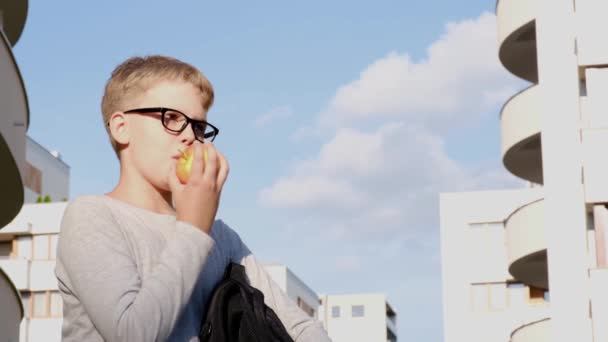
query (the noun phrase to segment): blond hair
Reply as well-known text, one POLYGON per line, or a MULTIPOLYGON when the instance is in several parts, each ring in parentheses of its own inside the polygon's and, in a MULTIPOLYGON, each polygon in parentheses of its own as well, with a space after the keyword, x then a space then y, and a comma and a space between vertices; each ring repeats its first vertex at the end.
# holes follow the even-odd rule
POLYGON ((108 123, 113 113, 129 109, 124 107, 128 101, 140 96, 155 85, 163 81, 183 81, 191 84, 201 91, 201 106, 207 112, 214 102, 214 91, 210 82, 198 69, 191 65, 174 58, 158 55, 141 57, 133 57, 129 58, 115 68, 106 84, 101 106, 103 121, 111 143, 118 157, 119 145, 112 137, 108 123))

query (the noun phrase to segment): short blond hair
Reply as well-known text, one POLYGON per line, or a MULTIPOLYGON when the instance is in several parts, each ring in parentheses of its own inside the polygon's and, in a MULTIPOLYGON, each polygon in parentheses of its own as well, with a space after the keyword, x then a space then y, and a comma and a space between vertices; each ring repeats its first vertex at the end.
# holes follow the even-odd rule
POLYGON ((201 92, 201 106, 206 112, 213 105, 214 97, 214 91, 210 82, 198 69, 191 65, 175 58, 157 55, 140 57, 138 56, 129 58, 115 68, 106 84, 101 104, 103 122, 114 150, 118 156, 119 148, 118 144, 112 137, 108 123, 113 113, 128 109, 124 107, 126 102, 140 96, 158 83, 165 81, 183 81, 191 84, 201 92))

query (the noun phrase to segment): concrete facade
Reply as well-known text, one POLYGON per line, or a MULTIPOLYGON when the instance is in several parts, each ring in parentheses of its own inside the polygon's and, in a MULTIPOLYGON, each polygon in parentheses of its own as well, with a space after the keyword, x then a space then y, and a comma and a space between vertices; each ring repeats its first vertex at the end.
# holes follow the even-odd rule
POLYGON ((319 299, 316 293, 289 269, 287 266, 279 264, 264 264, 265 269, 271 277, 296 305, 312 318, 318 318, 319 303, 319 299))
MULTIPOLYGON (((468 333, 470 341, 564 341, 598 342, 608 340, 606 287, 608 267, 606 241, 608 222, 608 159, 604 156, 608 143, 608 98, 605 93, 608 88, 608 50, 605 43, 607 2, 590 0, 498 0, 496 8, 500 61, 507 70, 530 85, 507 101, 500 113, 503 164, 510 173, 535 184, 542 192, 533 199, 526 196, 527 189, 516 192, 441 195, 441 220, 444 287, 444 320, 446 341, 462 341, 468 333), (529 310, 513 313, 513 319, 521 320, 518 326, 511 320, 496 318, 504 314, 471 315, 477 295, 476 289, 465 297, 465 287, 474 287, 477 281, 496 280, 500 272, 507 284, 515 282, 529 289, 529 297, 550 299, 545 314, 528 314, 529 310), (477 224, 482 224, 486 238, 481 244, 488 254, 482 259, 465 259, 477 224), (497 213, 487 219, 473 218, 485 212, 497 213), (483 198, 488 204, 481 203, 476 198, 483 198), (472 273, 481 279, 471 279, 472 273)), ((492 301, 492 289, 503 285, 490 285, 488 297, 492 301)))
POLYGON ((333 342, 344 342, 397 341, 396 317, 396 313, 388 302, 384 294, 352 294, 348 295, 321 295, 321 304, 319 312, 319 317, 333 342))

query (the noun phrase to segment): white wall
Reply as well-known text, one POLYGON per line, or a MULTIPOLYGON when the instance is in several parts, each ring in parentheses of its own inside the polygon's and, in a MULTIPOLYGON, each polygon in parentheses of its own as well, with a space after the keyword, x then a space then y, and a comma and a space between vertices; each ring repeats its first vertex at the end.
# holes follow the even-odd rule
POLYGON ((23 320, 22 325, 27 332, 27 340, 23 339, 22 338, 21 342, 61 342, 61 334, 62 318, 52 318, 50 319, 39 319, 23 320))
POLYGON ((608 341, 608 325, 605 324, 608 322, 608 269, 591 269, 590 274, 591 300, 591 308, 593 319, 593 334, 596 341, 608 341))
POLYGON ((319 299, 316 293, 311 289, 288 268, 287 269, 287 294, 297 302, 298 297, 314 310, 313 318, 318 318, 319 303, 319 299))
POLYGON ((58 233, 60 230, 60 225, 67 203, 68 202, 56 202, 58 203, 24 204, 18 215, 4 228, 0 230, 0 234, 6 234, 18 232, 23 233, 41 234, 48 233, 58 233))
POLYGON ((491 228, 492 234, 477 236, 470 225, 487 222, 501 223, 518 207, 542 197, 542 188, 526 188, 518 190, 490 191, 440 194, 440 212, 443 296, 444 334, 445 342, 478 341, 508 341, 513 330, 527 322, 546 317, 549 309, 544 305, 534 306, 521 303, 522 290, 517 288, 507 288, 506 281, 512 278, 508 272, 505 260, 504 232, 491 228), (474 310, 475 297, 488 301, 488 310, 474 310), (493 283, 497 285, 471 285, 475 283, 493 283))
POLYGON ((322 297, 323 303, 320 309, 324 313, 320 315, 324 320, 324 325, 329 335, 333 342, 358 342, 387 341, 386 306, 385 296, 380 294, 366 294, 364 295, 330 295, 322 297), (361 305, 365 308, 363 317, 352 317, 352 305, 361 305), (340 307, 340 317, 332 317, 332 307, 340 307))
POLYGON ((25 290, 29 288, 29 261, 25 259, 10 259, 0 259, 0 267, 6 274, 10 278, 14 285, 18 290, 25 290))
POLYGON ((298 297, 314 310, 314 318, 318 318, 319 299, 316 293, 309 287, 286 266, 278 264, 269 264, 264 265, 265 269, 270 276, 288 296, 291 299, 297 304, 298 297))
POLYGON ((55 265, 56 264, 54 260, 47 261, 32 261, 30 268, 30 290, 34 291, 41 290, 58 290, 58 285, 56 277, 54 273, 55 265))

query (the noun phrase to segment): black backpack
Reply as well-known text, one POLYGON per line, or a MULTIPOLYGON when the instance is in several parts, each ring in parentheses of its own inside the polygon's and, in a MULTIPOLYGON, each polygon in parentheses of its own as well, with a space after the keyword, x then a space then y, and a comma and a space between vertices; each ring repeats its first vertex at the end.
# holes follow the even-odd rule
POLYGON ((207 316, 200 329, 199 338, 201 342, 293 342, 280 320, 274 311, 264 303, 264 297, 263 293, 249 284, 244 267, 236 263, 230 263, 227 267, 223 280, 218 284, 213 293, 207 312, 207 316))

